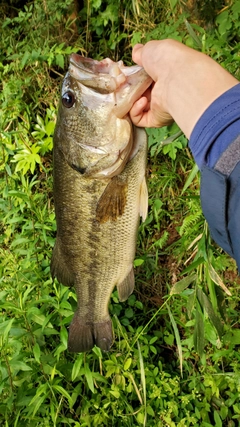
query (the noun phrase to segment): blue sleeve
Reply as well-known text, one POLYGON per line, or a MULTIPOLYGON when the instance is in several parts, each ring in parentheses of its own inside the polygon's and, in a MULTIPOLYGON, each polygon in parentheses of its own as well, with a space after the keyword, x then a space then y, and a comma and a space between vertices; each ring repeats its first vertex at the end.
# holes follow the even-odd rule
POLYGON ((235 259, 240 273, 240 83, 226 92, 214 101, 201 116, 192 132, 189 143, 192 152, 201 172, 201 184, 200 193, 202 209, 205 217, 208 223, 211 235, 215 241, 220 246, 235 259))
POLYGON ((189 142, 189 146, 196 162, 200 169, 204 166, 213 167, 222 154, 227 148, 237 137, 240 133, 240 83, 226 92, 214 101, 207 109, 199 119, 192 132, 189 142))

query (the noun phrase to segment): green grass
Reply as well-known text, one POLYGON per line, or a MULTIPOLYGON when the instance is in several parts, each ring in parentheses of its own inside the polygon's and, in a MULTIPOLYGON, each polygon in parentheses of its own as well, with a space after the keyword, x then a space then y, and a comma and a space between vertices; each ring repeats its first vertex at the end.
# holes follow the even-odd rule
POLYGON ((184 138, 175 125, 169 128, 148 130, 149 142, 148 176, 149 198, 149 214, 146 222, 140 225, 135 263, 136 290, 125 303, 119 302, 116 290, 111 297, 110 310, 114 328, 115 340, 110 352, 104 354, 96 347, 87 354, 70 354, 67 350, 67 330, 76 305, 75 291, 52 281, 49 266, 56 233, 56 228, 52 192, 52 141, 61 80, 67 68, 69 52, 75 51, 99 58, 110 56, 114 59, 123 58, 128 65, 131 60, 130 42, 144 41, 156 38, 173 37, 209 54, 238 77, 238 59, 239 44, 238 35, 240 1, 235 1, 223 11, 217 10, 217 18, 206 25, 201 21, 202 9, 192 16, 181 3, 172 1, 130 2, 92 1, 79 11, 81 17, 71 24, 72 1, 36 0, 20 10, 3 2, 0 63, 1 84, 0 211, 0 425, 5 427, 116 426, 182 427, 199 426, 233 427, 240 425, 240 368, 239 297, 240 283, 234 261, 212 242, 201 211, 199 196, 199 176, 184 138))

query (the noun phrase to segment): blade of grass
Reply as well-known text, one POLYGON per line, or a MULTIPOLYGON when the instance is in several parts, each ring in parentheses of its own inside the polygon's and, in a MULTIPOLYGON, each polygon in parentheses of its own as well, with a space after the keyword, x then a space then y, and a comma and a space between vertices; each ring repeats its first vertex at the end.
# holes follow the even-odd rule
POLYGON ((169 306, 166 304, 170 319, 174 332, 177 345, 179 355, 180 367, 181 376, 182 376, 183 370, 182 365, 183 367, 183 361, 182 348, 181 341, 178 328, 176 323, 169 306))
POLYGON ((181 194, 183 194, 186 190, 189 187, 196 176, 198 172, 199 168, 198 168, 197 164, 195 164, 192 169, 185 183, 181 194))
POLYGON ((215 284, 223 289, 227 295, 231 296, 232 295, 231 293, 225 285, 222 280, 213 267, 209 262, 208 266, 209 274, 211 278, 211 279, 215 284))
POLYGON ((143 395, 144 413, 144 424, 143 422, 144 427, 146 426, 147 418, 147 414, 146 395, 146 380, 145 375, 144 364, 140 346, 139 341, 137 341, 139 357, 140 366, 141 380, 142 387, 143 391, 143 395))

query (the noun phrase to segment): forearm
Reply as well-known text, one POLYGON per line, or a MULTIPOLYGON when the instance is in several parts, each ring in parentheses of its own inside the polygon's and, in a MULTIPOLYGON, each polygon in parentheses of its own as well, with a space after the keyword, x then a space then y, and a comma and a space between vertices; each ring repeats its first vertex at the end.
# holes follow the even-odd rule
POLYGON ((207 56, 176 41, 168 39, 160 41, 151 41, 144 45, 137 45, 133 50, 133 60, 138 64, 144 67, 155 83, 151 90, 146 93, 139 101, 137 101, 130 112, 132 120, 136 126, 151 127, 160 127, 169 124, 172 118, 179 126, 187 137, 189 138, 194 127, 199 118, 212 102, 227 90, 239 83, 236 79, 213 60, 207 56))
POLYGON ((213 60, 207 56, 172 40, 164 40, 159 46, 161 53, 163 66, 167 61, 170 65, 169 74, 166 80, 166 87, 163 96, 163 100, 165 108, 177 123, 187 137, 189 138, 195 125, 200 117, 213 101, 229 89, 240 82, 236 79, 213 60), (174 54, 174 59, 169 57, 174 54))

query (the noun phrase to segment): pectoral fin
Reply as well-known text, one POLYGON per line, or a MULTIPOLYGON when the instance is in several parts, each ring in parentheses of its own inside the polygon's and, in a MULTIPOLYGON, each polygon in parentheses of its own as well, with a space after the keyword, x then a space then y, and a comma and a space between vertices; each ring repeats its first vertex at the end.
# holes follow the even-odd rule
POLYGON ((123 282, 118 285, 117 286, 118 293, 119 299, 121 302, 127 300, 127 299, 132 293, 133 292, 135 283, 134 272, 133 267, 130 272, 123 282))
POLYGON ((148 211, 148 190, 145 175, 144 178, 141 184, 140 191, 140 198, 139 211, 141 218, 142 216, 142 221, 145 221, 147 217, 148 211))
POLYGON ((111 220, 116 221, 119 216, 123 215, 126 203, 127 187, 127 183, 125 180, 121 179, 117 176, 113 177, 105 189, 98 202, 96 210, 96 219, 101 223, 111 220))

